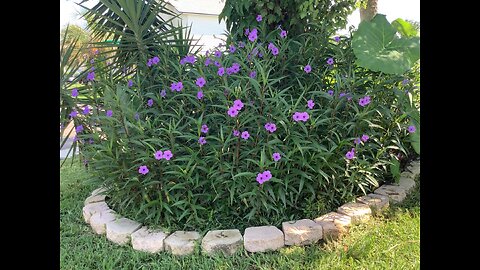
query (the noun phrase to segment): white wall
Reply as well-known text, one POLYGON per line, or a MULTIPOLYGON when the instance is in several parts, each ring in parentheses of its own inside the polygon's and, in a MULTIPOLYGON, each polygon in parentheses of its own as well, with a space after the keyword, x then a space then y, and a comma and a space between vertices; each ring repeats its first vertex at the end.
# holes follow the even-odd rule
POLYGON ((198 45, 203 45, 201 51, 203 53, 207 50, 209 50, 221 43, 225 38, 224 34, 226 29, 225 23, 222 19, 221 23, 218 22, 218 16, 212 15, 186 13, 181 15, 184 24, 188 25, 192 24, 191 32, 194 36, 195 39, 199 39, 198 45))

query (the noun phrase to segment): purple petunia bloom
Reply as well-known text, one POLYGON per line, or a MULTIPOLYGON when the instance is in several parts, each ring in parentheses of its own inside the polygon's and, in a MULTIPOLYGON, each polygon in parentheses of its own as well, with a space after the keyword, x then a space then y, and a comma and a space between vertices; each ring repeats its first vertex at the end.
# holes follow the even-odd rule
POLYGON ((132 87, 133 85, 133 81, 130 79, 127 84, 128 87, 132 87))
POLYGON ((181 65, 185 65, 186 64, 186 60, 187 59, 183 58, 179 61, 181 65))
POLYGON ((154 155, 155 159, 159 160, 163 158, 163 152, 159 150, 160 151, 156 151, 154 155))
POLYGON ((287 35, 287 31, 286 30, 282 30, 280 34, 281 39, 282 38, 285 38, 287 35))
POLYGON ((222 52, 218 50, 216 51, 215 51, 214 55, 216 58, 220 58, 222 56, 222 52))
POLYGON ((311 66, 310 65, 306 65, 304 68, 304 70, 306 73, 310 73, 311 71, 311 66))
POLYGON ((252 30, 248 35, 248 39, 252 42, 254 42, 257 38, 257 34, 258 30, 255 28, 253 29, 252 30))
POLYGON ((333 96, 334 92, 333 90, 329 90, 327 93, 331 96, 333 96))
POLYGON ((272 48, 271 52, 273 53, 271 54, 275 56, 278 55, 279 51, 277 47, 273 47, 275 48, 272 48))
POLYGON ((222 65, 217 61, 215 61, 214 64, 215 66, 219 67, 222 65))
POLYGON ((209 58, 208 57, 205 61, 205 66, 209 66, 211 62, 211 59, 209 58))
POLYGON ((361 143, 361 139, 359 138, 355 138, 354 143, 356 144, 360 144, 361 143))
POLYGON ((79 89, 75 88, 73 90, 72 88, 71 95, 73 97, 77 97, 79 93, 78 94, 78 90, 79 89))
POLYGON ((416 127, 414 125, 410 125, 408 128, 408 132, 411 133, 417 132, 416 131, 416 127))
POLYGON ((220 67, 217 72, 217 73, 219 76, 223 76, 225 73, 225 68, 224 67, 220 67))
POLYGON ((161 97, 165 97, 166 95, 166 90, 163 89, 160 93, 160 95, 161 97))
POLYGON ((249 35, 250 31, 247 27, 244 32, 245 35, 249 35))
POLYGON ((227 114, 231 117, 235 117, 237 116, 239 112, 238 111, 235 107, 230 107, 227 112, 227 114))
POLYGON ((108 117, 112 117, 113 113, 113 111, 111 110, 107 110, 106 115, 108 117))
POLYGON ((235 100, 233 104, 233 108, 235 108, 237 110, 241 110, 244 106, 243 102, 239 99, 235 100))
POLYGON ((339 95, 340 98, 347 95, 346 94, 345 92, 341 92, 339 95))
POLYGON ((205 124, 204 123, 201 127, 201 132, 206 134, 207 133, 209 129, 207 125, 205 124))
POLYGON ((204 96, 203 91, 198 91, 197 94, 197 99, 201 100, 201 98, 202 100, 204 96))
POLYGON ((369 136, 365 134, 363 134, 361 138, 361 139, 363 142, 367 142, 369 140, 369 136))
POLYGON ((91 71, 93 72, 89 72, 87 75, 87 79, 88 81, 92 81, 95 80, 95 72, 91 71))
POLYGON ((235 53, 236 49, 237 48, 233 45, 230 45, 229 49, 230 53, 235 53))
POLYGON ((313 108, 315 104, 313 100, 308 100, 307 103, 307 105, 309 109, 313 109, 313 108))
POLYGON ((336 42, 340 42, 340 37, 338 36, 336 36, 332 39, 336 42))
POLYGON ((78 125, 80 126, 77 126, 75 130, 77 134, 78 133, 79 133, 83 131, 84 130, 83 125, 78 125))
POLYGON ((366 96, 360 99, 359 100, 359 105, 363 107, 364 107, 370 103, 370 97, 368 96, 366 96))
POLYGON ((295 112, 293 116, 293 120, 297 122, 300 121, 306 122, 309 118, 309 114, 306 112, 295 112))
POLYGON ((170 160, 173 156, 172 152, 169 150, 167 150, 163 152, 163 158, 167 160, 170 160))
POLYGON ((261 22, 262 21, 262 17, 259 13, 256 18, 257 23, 258 22, 261 22))
POLYGON ((232 64, 232 67, 231 67, 234 73, 238 73, 240 70, 240 64, 235 62, 235 63, 232 64))
POLYGON ((264 125, 265 129, 271 133, 273 133, 277 128, 275 124, 270 122, 268 123, 267 123, 264 125))
POLYGON ((205 85, 206 81, 205 81, 204 77, 200 77, 196 79, 196 85, 201 88, 205 85))
POLYGON ((183 83, 181 82, 173 82, 170 87, 172 91, 175 91, 180 92, 183 88, 183 83))
POLYGON ((93 57, 90 61, 91 64, 94 64, 94 60, 93 57))
POLYGON ((249 132, 247 131, 243 131, 241 134, 241 138, 245 140, 247 140, 250 136, 249 132))
POLYGON ((268 46, 267 45, 268 50, 272 50, 275 46, 271 41, 268 46))
POLYGON ((258 174, 257 175, 256 181, 260 183, 258 184, 262 184, 267 181, 271 179, 272 177, 272 175, 270 171, 268 170, 258 174))
POLYGON ((147 64, 148 67, 151 67, 153 64, 152 59, 148 59, 147 64))
POLYGON ((329 65, 333 65, 334 61, 334 59, 332 58, 328 58, 327 61, 328 66, 329 65))
POLYGON ((144 175, 148 173, 149 171, 148 167, 144 165, 145 166, 140 166, 138 171, 139 173, 144 175))
POLYGON ((90 113, 90 109, 88 105, 87 104, 84 108, 82 113, 85 115, 89 114, 90 113))
POLYGON ((233 130, 233 136, 238 137, 240 136, 240 132, 237 130, 233 130))
POLYGON ((150 108, 152 106, 154 102, 153 99, 149 99, 147 102, 147 104, 150 108))
POLYGON ((276 153, 273 153, 272 157, 276 163, 278 161, 282 158, 281 157, 280 153, 275 152, 276 153))
POLYGON ((234 73, 234 71, 232 67, 230 67, 226 69, 228 71, 226 72, 228 76, 229 75, 230 75, 234 73))
POLYGON ((152 63, 154 64, 158 64, 160 60, 159 57, 156 56, 152 58, 152 63))
POLYGON ((244 48, 245 47, 245 43, 242 41, 241 40, 238 44, 239 49, 240 48, 244 48))
POLYGON ((200 145, 203 145, 207 143, 206 139, 204 138, 206 137, 200 137, 198 141, 200 145))
POLYGON ((257 75, 255 70, 253 71, 251 71, 249 75, 250 78, 256 78, 256 74, 257 75))
POLYGON ((354 152, 355 154, 354 149, 353 147, 352 150, 353 151, 348 151, 345 156, 346 156, 346 158, 350 160, 354 158, 354 152))
POLYGON ((68 115, 72 118, 73 118, 77 116, 77 112, 78 111, 74 110, 68 115))

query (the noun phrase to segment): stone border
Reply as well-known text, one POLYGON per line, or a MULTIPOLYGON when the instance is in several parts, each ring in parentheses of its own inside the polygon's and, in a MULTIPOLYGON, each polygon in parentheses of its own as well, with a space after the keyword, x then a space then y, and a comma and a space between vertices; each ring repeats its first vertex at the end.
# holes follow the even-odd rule
POLYGON ((130 245, 136 250, 153 253, 165 251, 175 255, 185 255, 193 253, 197 245, 201 246, 202 253, 209 255, 216 253, 222 253, 226 255, 231 255, 243 248, 251 253, 277 250, 285 246, 297 246, 310 245, 316 243, 322 239, 328 241, 337 239, 348 232, 351 225, 365 222, 375 215, 388 208, 390 204, 400 203, 415 186, 415 179, 420 173, 420 160, 415 160, 410 163, 406 171, 402 172, 398 184, 385 184, 377 188, 374 192, 358 198, 353 202, 346 203, 338 208, 336 212, 331 212, 314 219, 315 220, 305 219, 282 222, 282 230, 274 226, 259 226, 246 228, 243 237, 238 229, 216 230, 208 231, 203 238, 197 231, 176 231, 170 234, 157 230, 152 230, 135 221, 122 217, 109 208, 105 201, 104 189, 100 188, 93 191, 91 195, 84 201, 83 214, 85 222, 90 224, 94 232, 101 235, 106 234, 107 239, 119 245, 130 245))

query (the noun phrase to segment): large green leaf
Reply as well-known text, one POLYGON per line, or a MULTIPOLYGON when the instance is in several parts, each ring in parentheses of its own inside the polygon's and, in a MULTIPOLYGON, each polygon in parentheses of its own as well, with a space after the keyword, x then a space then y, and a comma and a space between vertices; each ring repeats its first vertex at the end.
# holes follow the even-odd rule
POLYGON ((392 26, 396 28, 397 32, 401 34, 404 37, 413 37, 417 36, 418 33, 414 26, 408 22, 400 18, 398 18, 392 22, 392 26))
POLYGON ((396 30, 387 20, 385 15, 378 14, 370 21, 365 21, 361 22, 358 29, 353 35, 352 44, 353 50, 357 58, 357 64, 365 68, 390 74, 402 74, 410 69, 420 56, 419 48, 420 42, 418 37, 407 38, 405 37, 399 38, 396 34, 396 30))

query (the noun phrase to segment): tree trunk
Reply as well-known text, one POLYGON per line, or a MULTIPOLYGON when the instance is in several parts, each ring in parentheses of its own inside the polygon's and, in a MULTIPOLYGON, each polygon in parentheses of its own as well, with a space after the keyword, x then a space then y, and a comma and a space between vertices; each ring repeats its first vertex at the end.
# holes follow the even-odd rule
POLYGON ((368 0, 366 9, 360 8, 360 15, 361 21, 366 21, 364 20, 370 21, 377 13, 377 4, 378 0, 368 0))

